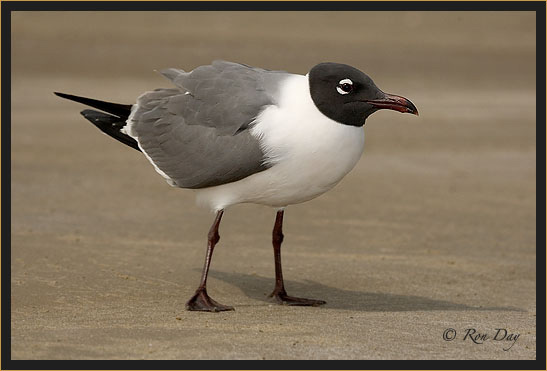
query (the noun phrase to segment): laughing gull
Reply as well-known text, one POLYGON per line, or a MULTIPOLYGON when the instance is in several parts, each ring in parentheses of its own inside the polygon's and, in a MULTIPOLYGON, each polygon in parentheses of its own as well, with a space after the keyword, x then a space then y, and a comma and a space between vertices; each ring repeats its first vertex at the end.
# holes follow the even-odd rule
POLYGON ((171 186, 196 190, 198 203, 209 207, 217 214, 209 231, 205 262, 199 287, 185 306, 189 310, 218 312, 234 309, 230 306, 222 305, 207 295, 206 282, 213 251, 219 240, 219 226, 225 208, 240 203, 254 203, 274 207, 277 211, 272 237, 275 265, 275 288, 271 295, 281 304, 311 306, 325 304, 322 300, 300 298, 287 295, 283 281, 280 252, 283 237, 282 228, 284 209, 289 205, 308 201, 331 189, 355 166, 364 149, 364 124, 367 117, 381 108, 419 115, 416 106, 406 98, 382 92, 366 74, 351 66, 335 63, 319 63, 305 75, 263 69, 226 61, 214 61, 212 65, 200 66, 189 72, 173 68, 160 71, 175 87, 158 89, 141 94, 134 105, 117 104, 61 93, 54 94, 103 111, 86 109, 80 113, 106 134, 143 153, 157 171, 171 186))

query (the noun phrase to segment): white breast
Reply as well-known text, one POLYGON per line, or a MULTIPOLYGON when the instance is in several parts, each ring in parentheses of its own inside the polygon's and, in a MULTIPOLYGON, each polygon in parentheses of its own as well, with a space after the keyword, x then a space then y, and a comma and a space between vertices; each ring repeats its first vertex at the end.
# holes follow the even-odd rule
POLYGON ((249 202, 279 207, 302 202, 315 198, 333 187, 355 166, 364 149, 364 128, 340 124, 328 118, 317 109, 311 98, 307 76, 295 75, 285 82, 281 94, 282 99, 277 106, 269 106, 256 118, 256 123, 251 130, 252 135, 258 138, 267 157, 267 162, 273 165, 271 168, 238 181, 220 186, 197 190, 198 203, 207 205, 217 211, 233 204, 249 202))

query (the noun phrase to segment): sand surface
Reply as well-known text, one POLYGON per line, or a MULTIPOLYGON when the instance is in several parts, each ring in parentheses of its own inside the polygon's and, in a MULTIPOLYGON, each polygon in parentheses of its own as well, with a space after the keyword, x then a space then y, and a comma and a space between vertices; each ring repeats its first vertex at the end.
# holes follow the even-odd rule
POLYGON ((19 12, 12 17, 12 251, 11 271, 12 358, 17 359, 536 359, 535 176, 535 14, 526 12, 426 13, 305 13, 180 13, 38 13, 19 12), (208 288, 212 298, 235 307, 236 311, 216 314, 184 311, 184 305, 197 286, 205 252, 205 237, 214 215, 195 206, 193 191, 170 188, 141 154, 103 135, 78 114, 82 106, 54 97, 54 90, 132 104, 141 92, 170 84, 153 71, 168 67, 191 69, 218 58, 303 74, 320 61, 344 62, 364 70, 384 91, 409 97, 419 109, 420 117, 384 111, 375 114, 366 122, 366 151, 355 169, 332 191, 310 202, 288 208, 285 215, 283 258, 288 293, 327 300, 326 306, 314 308, 278 306, 266 298, 274 284, 273 254, 270 242, 275 210, 253 205, 239 205, 226 211, 220 230, 221 241, 214 253, 208 288), (517 341, 492 340, 499 328, 518 336, 517 341), (465 334, 471 328, 489 339, 477 345, 465 334), (443 334, 449 328, 456 330, 456 340, 443 341, 443 334))

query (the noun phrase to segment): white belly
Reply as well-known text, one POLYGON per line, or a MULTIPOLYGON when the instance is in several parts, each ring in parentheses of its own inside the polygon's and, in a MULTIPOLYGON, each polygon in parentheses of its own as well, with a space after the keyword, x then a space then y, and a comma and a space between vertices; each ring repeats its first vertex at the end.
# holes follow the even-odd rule
POLYGON ((279 207, 306 201, 318 196, 334 187, 356 164, 364 149, 364 128, 340 124, 326 117, 317 110, 309 94, 308 80, 306 76, 295 76, 284 88, 288 94, 282 94, 288 98, 277 106, 270 106, 261 113, 251 131, 259 140, 269 162, 273 167, 233 183, 197 190, 198 203, 207 205, 216 211, 234 204, 247 202, 279 207))

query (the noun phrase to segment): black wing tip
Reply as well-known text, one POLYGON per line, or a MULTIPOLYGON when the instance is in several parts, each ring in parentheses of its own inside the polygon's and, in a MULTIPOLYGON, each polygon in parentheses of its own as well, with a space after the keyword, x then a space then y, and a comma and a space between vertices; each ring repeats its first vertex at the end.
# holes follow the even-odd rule
POLYGON ((123 132, 121 130, 126 124, 125 120, 110 114, 105 113, 89 109, 85 109, 80 112, 81 115, 104 133, 117 140, 139 151, 141 151, 136 140, 123 132))
POLYGON ((58 92, 52 92, 55 93, 53 94, 62 98, 67 98, 71 96, 69 95, 64 93, 58 92))
POLYGON ((82 103, 81 101, 84 100, 89 99, 90 101, 90 98, 87 98, 70 94, 59 92, 54 91, 53 94, 59 97, 70 100, 82 103))
POLYGON ((91 109, 86 109, 84 110, 83 110, 79 113, 85 116, 86 114, 97 113, 99 112, 91 109))
POLYGON ((127 119, 131 112, 132 105, 128 105, 110 102, 102 101, 90 98, 79 96, 58 92, 54 92, 54 94, 62 98, 81 103, 100 110, 117 116, 121 118, 127 119))
POLYGON ((88 109, 86 109, 81 111, 80 110, 80 114, 86 118, 88 118, 93 115, 94 116, 96 116, 97 113, 101 113, 99 112, 94 110, 88 109))

